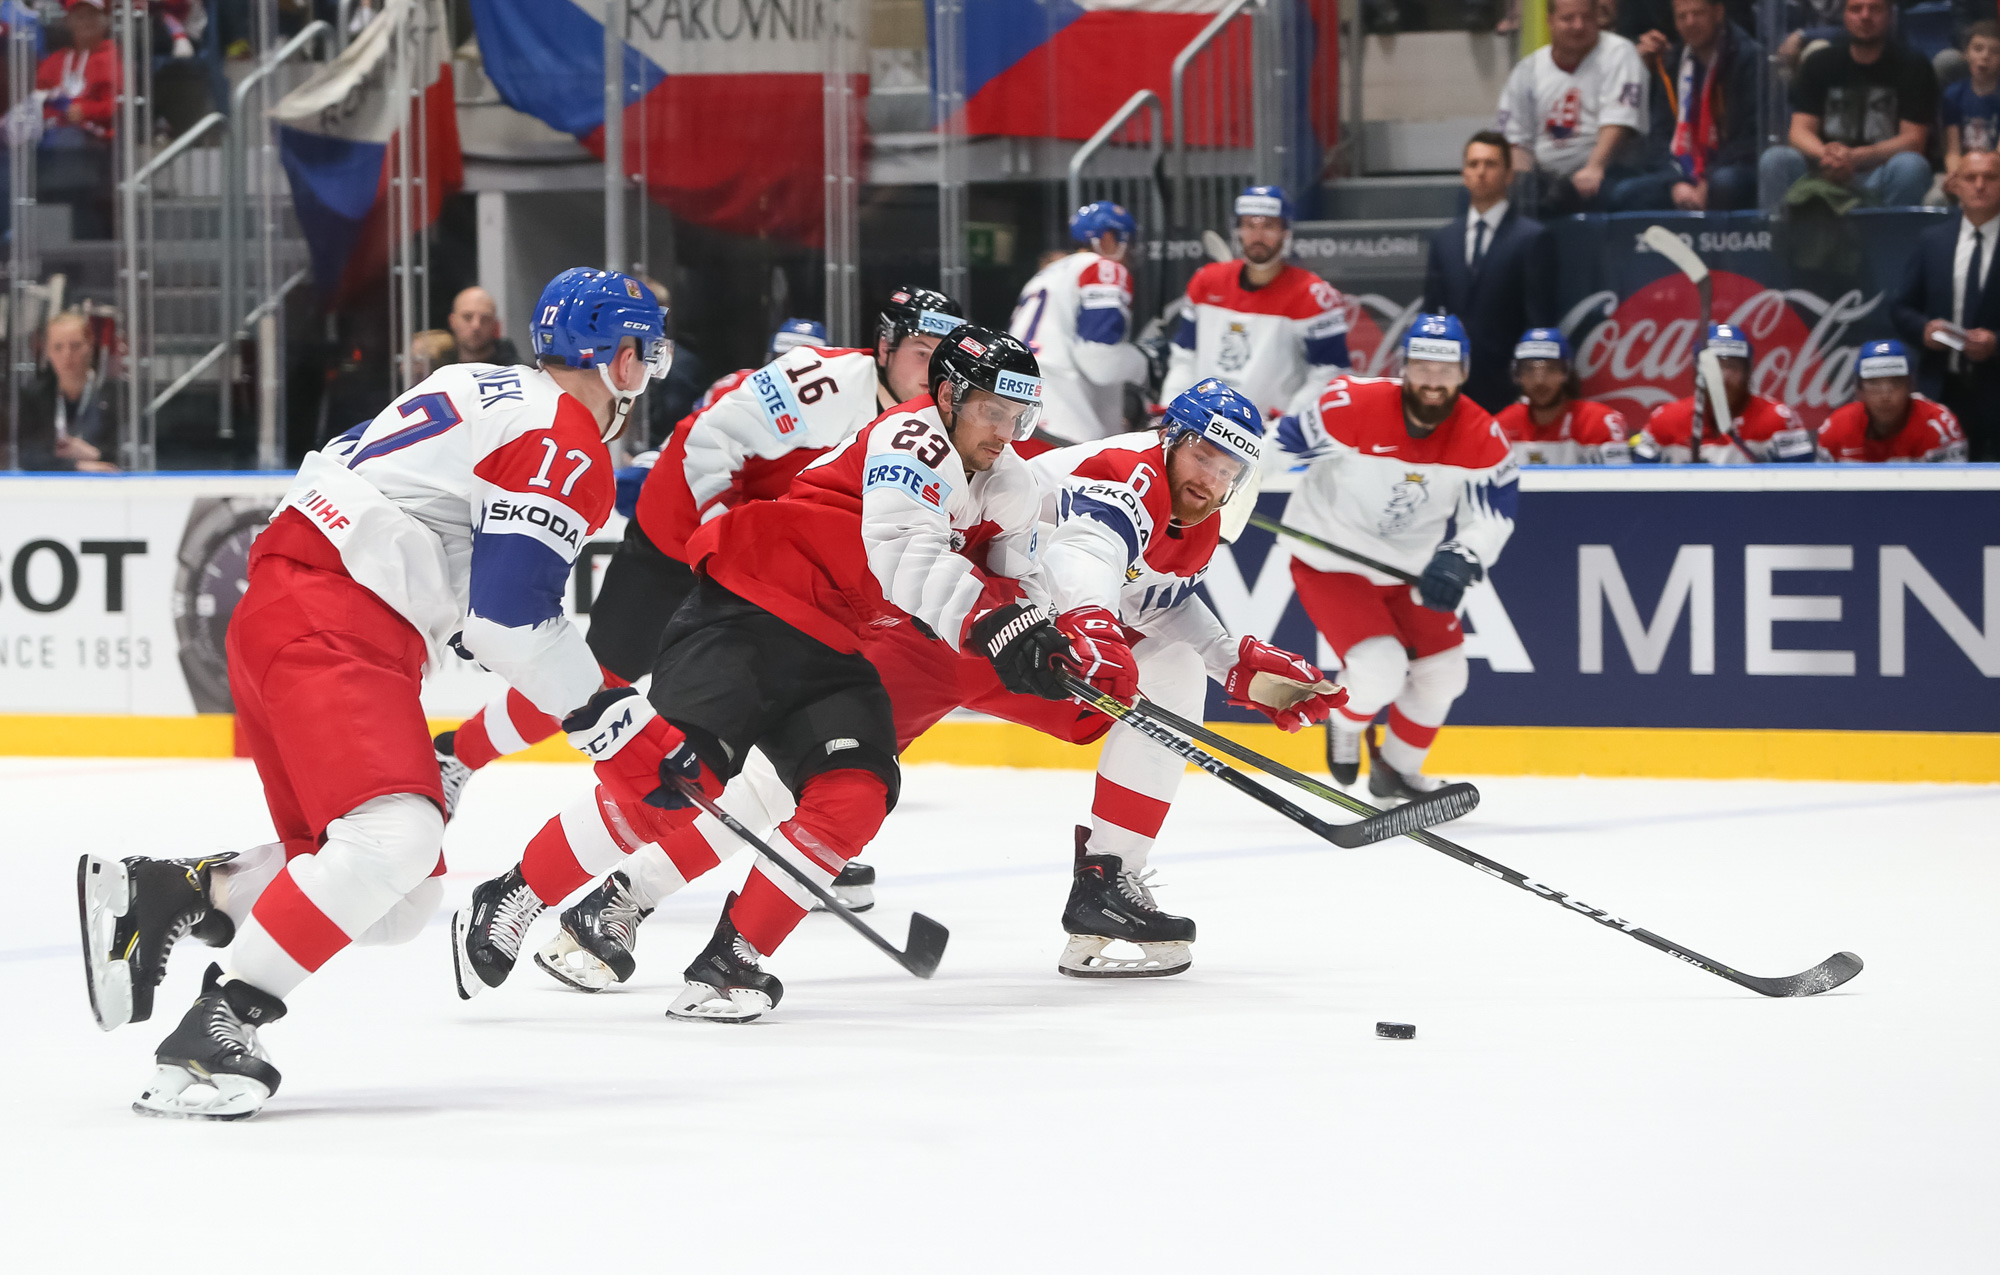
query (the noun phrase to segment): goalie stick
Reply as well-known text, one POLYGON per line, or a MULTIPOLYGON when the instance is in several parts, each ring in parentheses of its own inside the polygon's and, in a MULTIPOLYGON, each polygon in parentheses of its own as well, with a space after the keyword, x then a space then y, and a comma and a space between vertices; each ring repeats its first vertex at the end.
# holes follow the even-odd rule
MULTIPOLYGON (((1793 997, 1813 995, 1840 986, 1862 971, 1863 961, 1853 952, 1841 951, 1808 970, 1787 977, 1771 978, 1743 973, 1558 890, 1433 833, 1419 829, 1402 834, 1486 874, 1584 916, 1698 968, 1769 997, 1793 997)), ((1240 747, 1156 705, 1146 704, 1146 710, 1161 722, 1227 754, 1240 747)), ((1358 811, 1378 813, 1373 806, 1344 794, 1341 804, 1358 811)))
MULTIPOLYGON (((703 793, 697 784, 676 775, 674 782, 683 795, 813 895, 821 904, 917 978, 929 979, 938 967, 948 940, 948 929, 920 912, 911 915, 906 949, 898 949, 804 871, 783 857, 703 793)), ((834 856, 822 849, 820 857, 831 860, 834 856)))
MULTIPOLYGON (((1478 802, 1478 791, 1468 784, 1455 784, 1387 812, 1366 807, 1369 816, 1347 826, 1327 823, 1182 738, 1194 733, 1189 724, 1175 718, 1165 726, 1168 714, 1143 698, 1129 706, 1070 673, 1064 676, 1073 697, 1141 733, 1201 769, 1340 848, 1357 848, 1467 814, 1478 802)), ((1233 755, 1330 800, 1346 796, 1239 745, 1232 745, 1233 755)))

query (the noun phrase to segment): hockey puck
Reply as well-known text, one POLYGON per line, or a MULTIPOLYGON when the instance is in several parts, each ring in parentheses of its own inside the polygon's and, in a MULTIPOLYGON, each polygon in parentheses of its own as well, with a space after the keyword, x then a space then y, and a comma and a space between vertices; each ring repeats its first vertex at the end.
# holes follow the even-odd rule
POLYGON ((1414 1024, 1391 1022, 1377 1022, 1375 1030, 1378 1037, 1390 1039, 1413 1039, 1416 1031, 1414 1024))

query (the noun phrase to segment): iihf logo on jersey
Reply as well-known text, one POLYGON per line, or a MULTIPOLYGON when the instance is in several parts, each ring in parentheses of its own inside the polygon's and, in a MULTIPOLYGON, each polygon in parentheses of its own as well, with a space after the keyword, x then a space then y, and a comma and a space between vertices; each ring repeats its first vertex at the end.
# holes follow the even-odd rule
POLYGON ((1239 322, 1232 322, 1223 335, 1217 362, 1218 370, 1225 373, 1237 373, 1249 364, 1251 354, 1249 336, 1245 326, 1239 322))
POLYGON ((1393 486, 1382 518, 1378 524, 1378 534, 1386 539, 1398 535, 1412 523, 1418 510, 1429 498, 1426 475, 1418 471, 1406 471, 1404 479, 1393 486))

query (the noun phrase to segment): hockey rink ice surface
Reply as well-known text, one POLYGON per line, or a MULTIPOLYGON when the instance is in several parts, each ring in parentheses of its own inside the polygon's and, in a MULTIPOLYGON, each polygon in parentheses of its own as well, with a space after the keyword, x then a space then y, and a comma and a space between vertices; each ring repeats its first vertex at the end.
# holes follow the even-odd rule
MULTIPOLYGON (((1090 983, 1056 976, 1073 821, 1089 802, 1090 773, 917 767, 870 861, 881 872, 873 921, 898 941, 913 906, 951 927, 951 945, 933 982, 911 979, 829 917, 811 917, 773 962, 788 991, 776 1015, 741 1028, 668 1021, 662 1011, 747 856, 678 895, 642 929, 634 984, 596 997, 564 990, 524 960, 508 984, 467 1004, 455 999, 443 915, 410 947, 348 951, 293 996, 289 1018, 263 1032, 284 1084, 262 1115, 238 1125, 145 1120, 128 1109, 210 956, 191 941, 177 951, 153 1020, 105 1036, 90 1019, 77 952, 73 868, 78 853, 190 855, 268 840, 269 827, 249 762, 0 760, 1 860, 17 896, 0 956, 6 1209, 0 1270, 657 1271, 1248 1271, 1990 1272, 2000 1269, 2000 974, 2000 787, 1505 779, 1482 781, 1483 808, 1441 833, 1741 970, 1785 976, 1849 948, 1868 963, 1853 983, 1815 999, 1768 1001, 1407 841, 1335 850, 1201 775, 1190 775, 1154 860, 1163 905, 1199 921, 1193 970, 1173 979, 1090 983), (1414 1041, 1377 1039, 1377 1020, 1415 1022, 1414 1041)), ((447 908, 514 859, 531 830, 590 779, 581 766, 511 765, 476 778, 448 838, 447 908)))

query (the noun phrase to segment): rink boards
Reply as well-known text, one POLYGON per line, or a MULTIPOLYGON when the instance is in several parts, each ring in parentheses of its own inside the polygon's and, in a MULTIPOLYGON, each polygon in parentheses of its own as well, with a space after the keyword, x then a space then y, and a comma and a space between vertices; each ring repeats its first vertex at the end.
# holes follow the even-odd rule
MULTIPOLYGON (((1489 584, 1469 593, 1465 611, 1472 680, 1434 752, 1434 770, 1472 774, 1570 774, 2000 782, 2000 472, 1990 467, 1758 467, 1734 469, 1527 469, 1517 529, 1489 584)), ((226 475, 0 478, 0 754, 228 756, 235 750, 221 640, 250 542, 288 477, 226 475)), ((1254 529, 1210 570, 1206 594, 1232 630, 1262 634, 1328 661, 1293 594, 1287 554, 1254 529)), ((1073 748, 999 722, 954 719, 914 746, 909 759, 1061 768, 1093 765, 1093 750, 1073 748)), ((462 719, 501 689, 493 676, 456 663, 426 684, 426 710, 441 723, 462 719)), ((1227 729, 1293 763, 1314 764, 1320 736, 1285 737, 1266 725, 1238 720, 1227 729)), ((572 588, 571 607, 586 617, 594 584, 620 528, 614 523, 591 548, 572 588)), ((1281 515, 1288 493, 1267 489, 1260 507, 1281 515)), ((1242 719, 1211 693, 1211 719, 1242 719)), ((531 756, 575 757, 556 740, 531 756)))

